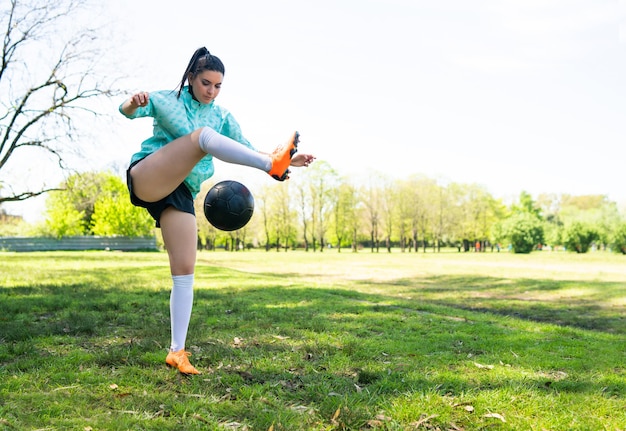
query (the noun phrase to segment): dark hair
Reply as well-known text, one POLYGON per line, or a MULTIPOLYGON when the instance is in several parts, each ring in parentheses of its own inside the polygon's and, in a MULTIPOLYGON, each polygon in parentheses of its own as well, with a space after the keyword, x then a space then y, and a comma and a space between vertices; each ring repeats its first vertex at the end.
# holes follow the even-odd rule
POLYGON ((179 86, 178 89, 178 93, 177 97, 180 97, 181 92, 189 78, 190 74, 194 77, 199 73, 205 70, 220 72, 223 76, 225 73, 225 69, 221 60, 217 57, 211 54, 206 47, 201 47, 194 52, 185 71, 179 86))

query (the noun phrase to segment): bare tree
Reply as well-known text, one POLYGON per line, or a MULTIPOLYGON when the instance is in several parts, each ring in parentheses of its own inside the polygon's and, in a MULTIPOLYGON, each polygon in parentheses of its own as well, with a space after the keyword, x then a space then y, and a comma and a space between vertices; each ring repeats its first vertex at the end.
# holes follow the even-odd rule
POLYGON ((28 184, 17 174, 20 162, 48 163, 54 171, 66 172, 71 169, 70 154, 79 152, 78 140, 83 136, 82 127, 86 116, 98 116, 97 100, 119 94, 106 82, 113 82, 114 77, 107 80, 102 74, 104 44, 98 37, 98 29, 82 25, 94 22, 87 0, 9 0, 0 7, 0 26, 4 31, 0 56, 0 203, 26 200, 55 189, 48 184, 43 174, 33 183, 32 174, 28 184))

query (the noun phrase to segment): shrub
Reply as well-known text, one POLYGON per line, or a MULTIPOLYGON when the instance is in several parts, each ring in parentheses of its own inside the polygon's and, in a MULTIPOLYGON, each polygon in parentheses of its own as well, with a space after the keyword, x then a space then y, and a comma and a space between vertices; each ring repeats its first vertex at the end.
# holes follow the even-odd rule
POLYGON ((611 247, 615 252, 619 252, 626 255, 626 221, 619 226, 613 234, 611 242, 611 247))
POLYGON ((535 215, 525 212, 519 212, 506 219, 502 226, 502 234, 508 241, 511 245, 513 252, 518 253, 529 253, 534 249, 536 245, 542 243, 544 235, 543 226, 541 220, 535 215))
POLYGON ((587 253, 592 243, 598 239, 599 237, 597 230, 589 224, 581 221, 576 221, 565 227, 563 234, 563 243, 567 250, 574 251, 578 253, 587 253))

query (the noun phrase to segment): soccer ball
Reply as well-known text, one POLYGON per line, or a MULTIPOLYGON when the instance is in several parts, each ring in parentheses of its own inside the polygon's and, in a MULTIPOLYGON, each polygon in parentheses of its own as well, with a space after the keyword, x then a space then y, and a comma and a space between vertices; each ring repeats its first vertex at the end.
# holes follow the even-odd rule
POLYGON ((231 231, 239 229, 245 226, 252 216, 254 209, 254 200, 252 195, 248 188, 239 182, 231 180, 225 180, 214 185, 208 192, 204 201, 204 212, 207 219, 212 225, 218 229, 225 231, 231 231))

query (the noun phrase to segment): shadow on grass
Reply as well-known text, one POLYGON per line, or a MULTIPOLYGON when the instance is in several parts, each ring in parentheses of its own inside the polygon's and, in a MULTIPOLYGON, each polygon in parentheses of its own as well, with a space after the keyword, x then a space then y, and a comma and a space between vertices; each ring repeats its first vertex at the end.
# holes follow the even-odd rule
MULTIPOLYGON (((401 289, 403 293, 410 296, 417 302, 425 303, 482 313, 491 313, 523 319, 531 321, 619 334, 626 334, 626 287, 623 283, 596 281, 564 280, 510 279, 468 276, 460 277, 438 276, 417 280, 403 279, 380 284, 379 287, 387 285, 401 289)), ((367 283, 371 285, 379 283, 367 283)))

